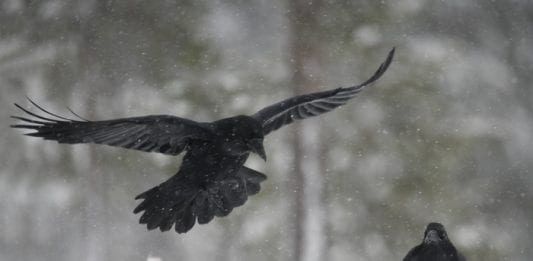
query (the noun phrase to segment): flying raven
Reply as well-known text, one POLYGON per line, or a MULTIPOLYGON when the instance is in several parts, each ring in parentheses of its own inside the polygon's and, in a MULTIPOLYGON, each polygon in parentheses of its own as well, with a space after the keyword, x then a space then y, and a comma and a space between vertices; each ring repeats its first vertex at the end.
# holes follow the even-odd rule
POLYGON ((352 87, 340 88, 293 97, 264 108, 250 116, 241 115, 210 122, 199 122, 170 115, 155 115, 98 121, 66 118, 48 111, 30 100, 33 105, 42 112, 44 116, 32 112, 15 103, 16 107, 32 117, 11 116, 24 122, 10 127, 35 130, 27 135, 69 144, 84 143, 102 144, 149 152, 157 152, 169 155, 177 155, 186 150, 179 172, 161 184, 146 191, 135 198, 144 200, 133 210, 135 214, 144 211, 140 219, 140 224, 146 224, 149 230, 158 228, 162 231, 168 231, 175 224, 176 233, 184 233, 190 230, 196 222, 203 224, 210 222, 215 216, 220 217, 228 215, 233 208, 243 205, 248 197, 259 192, 261 182, 267 179, 265 175, 243 165, 251 152, 258 154, 262 159, 266 160, 266 154, 263 147, 263 138, 271 132, 296 120, 300 120, 328 112, 344 104, 358 93, 366 86, 374 82, 384 74, 393 59, 394 49, 392 49, 385 60, 371 78, 360 84, 352 87))
POLYGON ((402 261, 466 261, 465 257, 460 253, 456 249, 448 237, 443 225, 439 223, 429 223, 424 233, 424 238, 422 243, 409 251, 407 255, 402 261))

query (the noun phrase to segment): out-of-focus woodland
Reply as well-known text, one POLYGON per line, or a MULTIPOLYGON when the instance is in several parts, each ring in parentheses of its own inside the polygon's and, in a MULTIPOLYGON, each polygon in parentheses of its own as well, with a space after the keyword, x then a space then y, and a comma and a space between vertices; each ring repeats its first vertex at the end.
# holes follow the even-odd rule
POLYGON ((7 0, 0 2, 0 148, 0 260, 401 260, 408 250, 421 242, 425 225, 432 221, 444 223, 455 246, 470 260, 533 260, 533 224, 533 91, 533 2, 524 0, 492 1, 481 0, 461 1, 394 0, 326 1, 253 0, 211 1, 7 0), (205 122, 238 114, 251 114, 265 106, 295 94, 357 84, 371 75, 394 45, 397 55, 386 75, 345 106, 323 116, 279 130, 264 139, 269 161, 252 156, 246 165, 269 175, 260 193, 226 217, 195 227, 186 234, 145 230, 131 210, 136 206, 135 196, 177 172, 181 158, 95 145, 64 145, 25 136, 8 126, 17 122, 8 116, 21 114, 12 103, 35 109, 26 99, 26 95, 49 110, 71 118, 67 107, 84 117, 96 120, 153 114, 170 114, 205 122))

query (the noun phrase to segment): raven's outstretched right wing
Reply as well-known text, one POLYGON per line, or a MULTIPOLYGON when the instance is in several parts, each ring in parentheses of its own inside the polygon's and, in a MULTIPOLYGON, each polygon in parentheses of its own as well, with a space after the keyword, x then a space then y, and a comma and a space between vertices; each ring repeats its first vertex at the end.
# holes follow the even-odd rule
POLYGON ((299 120, 319 115, 330 111, 344 104, 362 90, 366 86, 372 83, 381 77, 387 69, 393 58, 395 49, 393 48, 388 54, 387 58, 380 66, 373 76, 364 82, 355 86, 344 88, 339 88, 331 90, 307 94, 293 97, 282 101, 264 108, 251 116, 262 123, 264 134, 265 136, 272 131, 276 130, 283 126, 291 123, 295 120, 299 120))
POLYGON ((167 115, 156 115, 99 121, 79 120, 70 119, 52 113, 44 109, 30 100, 32 104, 48 116, 39 115, 32 112, 15 103, 17 107, 32 117, 30 118, 15 116, 11 117, 25 122, 21 124, 10 125, 14 128, 28 129, 36 131, 25 135, 43 138, 47 140, 54 140, 60 143, 74 144, 79 143, 93 143, 151 152, 157 152, 172 155, 176 155, 185 150, 189 142, 193 139, 204 139, 208 136, 207 124, 201 123, 186 119, 167 115))

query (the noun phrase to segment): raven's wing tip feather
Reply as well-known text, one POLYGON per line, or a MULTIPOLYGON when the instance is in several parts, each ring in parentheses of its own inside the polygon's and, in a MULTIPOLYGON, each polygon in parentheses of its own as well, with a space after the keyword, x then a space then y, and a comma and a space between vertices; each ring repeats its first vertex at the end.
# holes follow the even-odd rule
POLYGON ((379 67, 371 77, 367 80, 359 85, 357 86, 359 87, 363 87, 369 84, 374 82, 378 79, 385 73, 392 62, 392 61, 394 57, 396 47, 393 47, 389 52, 385 60, 379 67))
POLYGON ((385 65, 384 70, 384 71, 387 70, 387 69, 391 63, 394 57, 395 53, 396 47, 393 47, 389 52, 385 61, 383 64, 385 65))
POLYGON ((47 117, 34 113, 15 102, 14 105, 19 109, 25 113, 38 119, 46 121, 47 122, 36 122, 33 120, 17 116, 12 116, 10 117, 28 122, 32 122, 41 125, 53 123, 68 122, 88 122, 90 121, 80 116, 67 107, 70 112, 81 120, 77 120, 61 116, 57 114, 51 112, 45 109, 39 105, 27 96, 26 95, 26 99, 34 106, 39 110, 50 116, 47 117), (52 118, 55 117, 56 119, 52 118))
POLYGON ((385 61, 381 64, 380 69, 382 69, 381 72, 382 75, 388 68, 392 62, 393 58, 394 58, 395 52, 396 47, 393 47, 389 52, 385 61))

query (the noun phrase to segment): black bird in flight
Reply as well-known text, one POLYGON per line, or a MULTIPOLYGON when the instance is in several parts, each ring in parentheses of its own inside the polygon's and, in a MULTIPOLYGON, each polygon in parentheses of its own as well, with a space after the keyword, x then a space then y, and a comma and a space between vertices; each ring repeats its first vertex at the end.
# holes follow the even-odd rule
POLYGON ((439 223, 429 223, 425 231, 423 242, 409 251, 407 255, 402 261, 466 261, 465 257, 460 253, 456 249, 448 237, 443 225, 439 223))
POLYGON ((162 231, 168 231, 175 224, 176 233, 184 233, 190 230, 196 222, 203 224, 210 222, 215 216, 220 217, 226 216, 236 207, 243 205, 248 197, 259 192, 261 182, 267 179, 265 175, 243 165, 251 152, 258 154, 262 159, 267 160, 263 145, 263 138, 269 133, 295 121, 325 113, 344 104, 358 93, 366 86, 374 82, 384 74, 393 59, 394 49, 392 49, 385 60, 371 78, 360 84, 352 87, 340 88, 293 97, 264 108, 250 116, 242 115, 226 118, 212 122, 199 122, 170 115, 155 115, 98 121, 66 118, 50 112, 30 100, 45 116, 34 113, 15 103, 16 107, 28 114, 31 118, 11 116, 24 122, 10 127, 35 130, 27 135, 69 144, 84 143, 102 144, 149 152, 157 152, 169 155, 177 155, 186 150, 179 172, 161 184, 146 191, 135 198, 144 200, 132 211, 135 213, 144 212, 140 218, 140 224, 146 224, 149 230, 158 228, 162 231))

